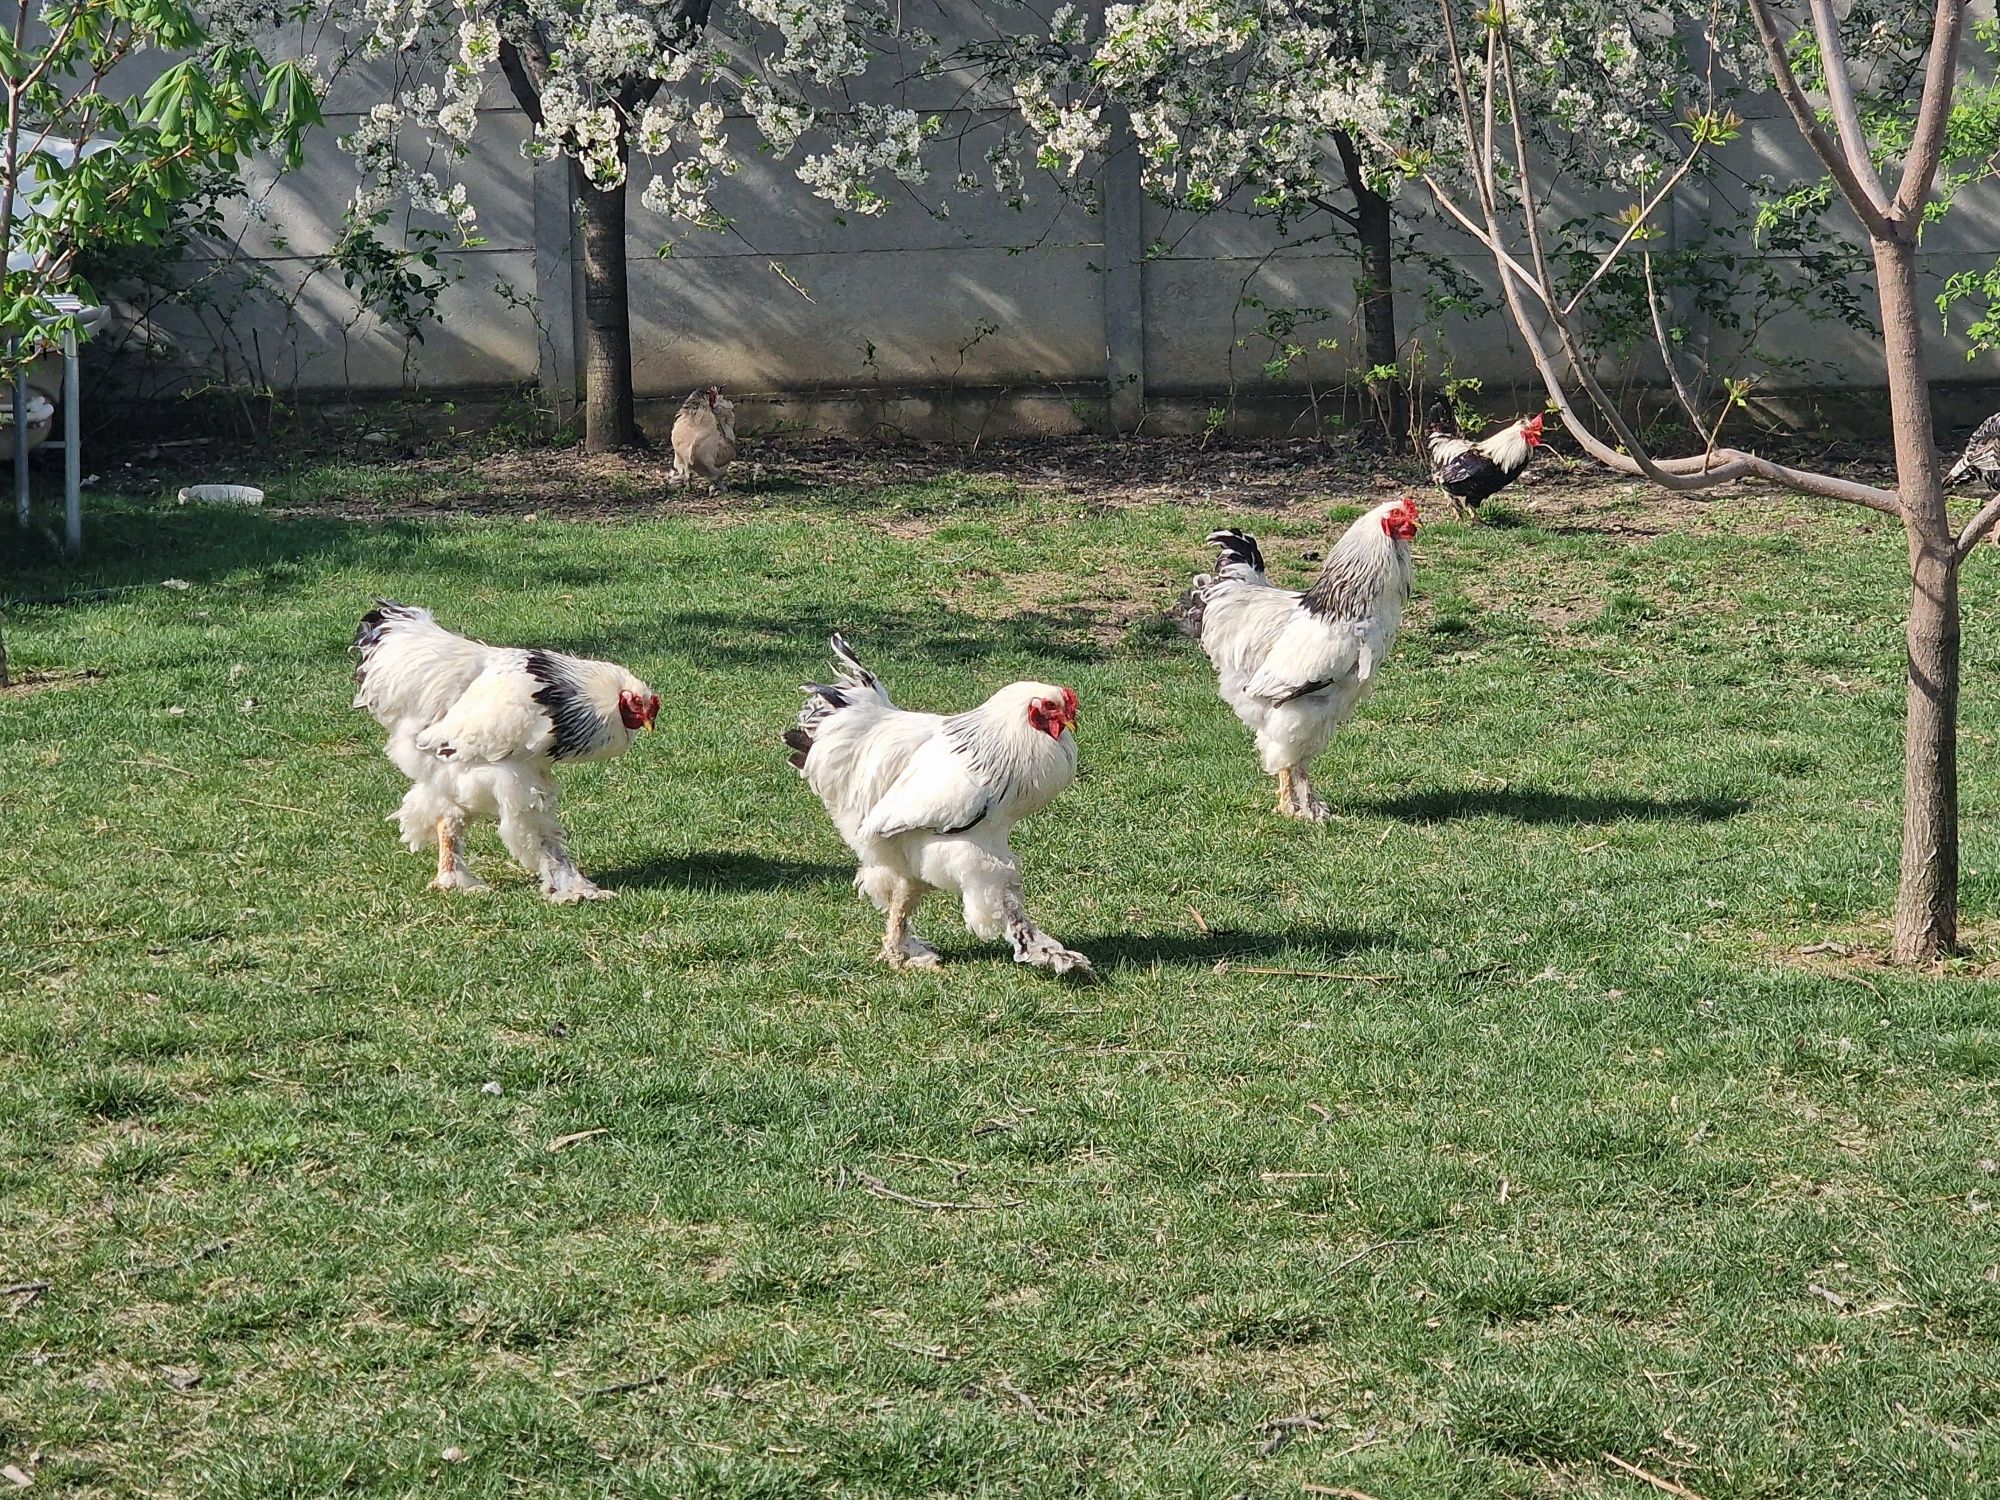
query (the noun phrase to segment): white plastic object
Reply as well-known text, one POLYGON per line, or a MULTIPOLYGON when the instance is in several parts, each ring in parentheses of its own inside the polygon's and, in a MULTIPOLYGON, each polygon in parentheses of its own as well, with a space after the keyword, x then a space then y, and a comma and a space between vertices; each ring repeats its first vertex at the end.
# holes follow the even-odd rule
POLYGON ((193 503, 261 505, 265 498, 263 490, 252 486, 231 484, 201 484, 182 488, 178 493, 179 502, 183 504, 193 503))

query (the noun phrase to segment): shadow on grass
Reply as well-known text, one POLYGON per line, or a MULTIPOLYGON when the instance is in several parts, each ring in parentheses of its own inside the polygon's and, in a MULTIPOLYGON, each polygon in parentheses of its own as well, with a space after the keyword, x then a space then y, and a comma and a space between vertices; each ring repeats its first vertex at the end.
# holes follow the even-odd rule
POLYGON ((724 850, 675 855, 660 854, 635 862, 594 871, 592 876, 605 886, 629 888, 672 888, 747 891, 794 888, 825 884, 848 884, 852 878, 851 867, 788 860, 741 850, 724 850))
POLYGON ((1303 927, 1295 930, 1276 932, 1211 931, 1207 933, 1146 936, 1125 932, 1098 935, 1059 934, 1067 945, 1087 955, 1098 968, 1169 966, 1211 967, 1220 962, 1238 963, 1283 958, 1285 968, 1312 969, 1364 949, 1388 946, 1394 941, 1386 934, 1358 930, 1303 927))
POLYGON ((1662 799, 1606 794, 1573 794, 1523 787, 1494 790, 1480 789, 1434 790, 1352 804, 1352 811, 1416 823, 1435 823, 1465 818, 1502 817, 1526 824, 1584 823, 1589 824, 1630 821, 1713 822, 1740 816, 1752 805, 1747 799, 1716 796, 1662 799))
POLYGON ((509 627, 507 597, 519 589, 524 567, 531 567, 537 594, 598 587, 616 578, 617 566, 565 557, 560 528, 520 543, 525 552, 490 553, 460 544, 457 530, 431 522, 400 518, 357 521, 250 510, 172 509, 120 501, 93 512, 85 557, 77 564, 47 552, 10 573, 0 598, 52 608, 88 610, 129 592, 156 590, 167 575, 199 585, 227 581, 234 601, 284 597, 338 574, 375 575, 375 588, 355 586, 350 616, 334 623, 323 643, 328 656, 345 652, 353 625, 378 589, 412 604, 424 604, 431 580, 447 576, 461 588, 491 585, 503 601, 481 619, 451 615, 443 624, 502 645, 533 635, 534 644, 591 657, 643 659, 675 644, 698 640, 704 661, 723 666, 757 666, 807 677, 827 671, 827 636, 838 628, 888 673, 908 659, 970 668, 988 678, 979 695, 1000 685, 999 671, 1024 676, 1101 663, 1116 651, 1163 652, 1179 644, 1126 633, 1090 604, 1037 608, 994 620, 926 604, 912 609, 870 602, 772 609, 748 589, 739 608, 663 609, 646 619, 617 625, 581 618, 573 630, 509 627))

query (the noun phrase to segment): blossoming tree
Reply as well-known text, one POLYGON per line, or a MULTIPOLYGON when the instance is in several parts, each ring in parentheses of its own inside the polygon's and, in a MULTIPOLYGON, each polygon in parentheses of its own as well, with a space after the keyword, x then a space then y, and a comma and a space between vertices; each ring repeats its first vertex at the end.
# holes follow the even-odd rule
MULTIPOLYGON (((1825 168, 1836 196, 1867 238, 1881 314, 1885 381, 1895 444, 1894 489, 1776 462, 1753 450, 1719 445, 1709 415, 1690 398, 1662 319, 1660 351, 1702 450, 1686 457, 1657 457, 1599 381, 1579 331, 1583 313, 1552 267, 1548 187, 1530 142, 1523 80, 1539 64, 1540 38, 1520 29, 1516 0, 1471 13, 1443 0, 1439 11, 1454 104, 1442 128, 1455 136, 1452 170, 1422 170, 1436 201, 1471 228, 1488 249, 1510 316, 1571 436, 1599 463, 1674 491, 1703 491, 1759 477, 1811 497, 1860 506, 1899 521, 1909 564, 1903 841, 1892 945, 1895 960, 1915 964, 1948 955, 1956 949, 1959 839, 1956 740, 1960 668, 1959 573, 1971 552, 2000 519, 2000 497, 1955 522, 1948 509, 1935 446, 1916 258, 1919 233, 1943 208, 1932 192, 1946 161, 1949 193, 1994 173, 1990 132, 1952 141, 1966 0, 1932 0, 1928 26, 1885 26, 1859 7, 1843 16, 1831 0, 1755 0, 1705 18, 1718 63, 1777 95, 1784 114, 1767 128, 1790 130, 1825 168), (1900 78, 1904 86, 1869 89, 1867 113, 1858 102, 1861 78, 1900 78), (1852 60, 1864 47, 1872 53, 1866 71, 1852 60)), ((1667 100, 1687 128, 1684 160, 1660 168, 1622 218, 1625 230, 1600 262, 1598 275, 1644 255, 1650 229, 1701 157, 1735 138, 1745 123, 1717 107, 1712 87, 1667 100)))
MULTIPOLYGON (((1105 146, 1112 117, 1127 113, 1148 188, 1159 200, 1198 212, 1247 200, 1282 221, 1324 214, 1355 244, 1363 361, 1391 427, 1402 426, 1386 377, 1402 359, 1394 297, 1399 280, 1396 209, 1420 206, 1426 194, 1404 195, 1405 186, 1462 158, 1438 0, 1138 0, 1106 7, 1096 28, 1070 6, 1055 15, 1048 45, 1017 47, 1016 92, 1046 168, 1066 171, 1105 146)), ((1703 85, 1707 49, 1688 47, 1692 0, 1516 0, 1511 23, 1528 38, 1520 82, 1531 143, 1564 176, 1628 191, 1656 178, 1664 163, 1680 158, 1674 121, 1664 104, 1703 85)), ((1805 214, 1768 216, 1763 229, 1801 262, 1803 274, 1783 283, 1725 243, 1736 227, 1701 246, 1699 267, 1660 255, 1655 273, 1736 316, 1747 284, 1759 304, 1844 316, 1849 309, 1815 303, 1820 291, 1839 284, 1853 257, 1805 214)), ((1624 316, 1598 328, 1641 329, 1635 277, 1596 277, 1591 298, 1622 303, 1624 316)))
MULTIPOLYGON (((749 150, 797 158, 796 176, 837 212, 870 216, 888 208, 895 188, 912 189, 930 175, 927 144, 943 134, 940 120, 899 101, 937 56, 937 39, 902 19, 899 6, 833 0, 495 0, 370 0, 354 10, 328 0, 316 8, 322 20, 351 26, 350 52, 388 61, 397 87, 346 140, 365 178, 359 206, 368 211, 400 197, 474 232, 478 209, 448 169, 480 128, 478 101, 494 75, 502 75, 533 125, 527 156, 572 161, 583 209, 585 447, 598 451, 635 441, 626 276, 628 177, 644 170, 643 206, 670 220, 710 230, 727 226, 712 194, 749 150), (412 136, 446 147, 444 171, 421 165, 412 136)), ((1018 169, 996 152, 992 180, 1003 192, 1018 182, 1018 169)), ((983 185, 961 174, 960 189, 983 185)))

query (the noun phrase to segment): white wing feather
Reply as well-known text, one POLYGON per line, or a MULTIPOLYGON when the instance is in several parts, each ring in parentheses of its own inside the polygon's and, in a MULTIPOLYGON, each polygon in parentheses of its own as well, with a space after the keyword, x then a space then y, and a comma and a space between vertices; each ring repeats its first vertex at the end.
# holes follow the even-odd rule
POLYGON ((538 757, 549 753, 554 743, 554 725, 535 695, 539 685, 524 668, 524 651, 496 651, 486 670, 473 680, 445 714, 416 737, 419 748, 444 754, 457 761, 495 763, 521 756, 538 757))
POLYGON ((966 758, 943 731, 943 722, 914 750, 900 774, 876 804, 860 830, 863 838, 884 838, 919 830, 943 833, 959 832, 977 823, 991 808, 994 794, 978 778, 966 758))
POLYGON ((1375 665, 1363 648, 1364 628, 1353 622, 1333 621, 1297 609, 1246 686, 1250 695, 1276 703, 1286 702, 1310 692, 1319 692, 1354 677, 1366 682, 1375 665))

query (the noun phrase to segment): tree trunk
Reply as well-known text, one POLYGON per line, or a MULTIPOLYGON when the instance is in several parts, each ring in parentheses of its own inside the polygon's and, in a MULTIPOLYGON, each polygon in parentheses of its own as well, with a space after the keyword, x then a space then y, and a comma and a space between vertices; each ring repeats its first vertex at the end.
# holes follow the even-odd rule
POLYGON ((1361 273, 1355 284, 1363 335, 1363 355, 1370 372, 1365 385, 1391 446, 1399 445, 1407 435, 1407 400, 1400 377, 1373 373, 1396 368, 1400 354, 1394 310, 1394 273, 1391 201, 1369 188, 1352 137, 1336 130, 1332 138, 1355 209, 1350 223, 1360 247, 1361 273))
POLYGON ((1958 566, 1938 469, 1916 291, 1913 238, 1874 242, 1899 487, 1908 539, 1912 594, 1907 630, 1904 827, 1892 953, 1898 963, 1924 963, 1956 950, 1958 865, 1958 798, 1956 738, 1960 669, 1958 566))
POLYGON ((5 689, 11 686, 4 633, 4 620, 0 620, 0 689, 5 689))
POLYGON ((585 183, 583 187, 583 262, 585 314, 583 365, 584 446, 587 452, 601 452, 636 446, 638 438, 634 415, 626 250, 627 200, 625 183, 606 190, 585 183))
MULTIPOLYGON (((1367 188, 1357 178, 1354 189, 1363 272, 1356 287, 1363 328, 1364 356, 1372 372, 1396 369, 1400 360, 1394 301, 1394 273, 1391 208, 1389 200, 1367 188)), ((1399 446, 1407 434, 1407 394, 1399 376, 1375 374, 1368 384, 1390 442, 1399 446)))

